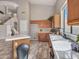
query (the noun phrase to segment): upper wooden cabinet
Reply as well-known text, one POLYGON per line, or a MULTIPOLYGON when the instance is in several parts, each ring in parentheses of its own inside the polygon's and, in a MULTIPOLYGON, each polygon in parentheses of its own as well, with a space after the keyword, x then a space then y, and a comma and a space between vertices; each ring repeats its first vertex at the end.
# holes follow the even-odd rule
POLYGON ((68 24, 71 25, 79 24, 79 0, 68 0, 68 24))
POLYGON ((55 27, 55 28, 59 28, 60 26, 60 21, 61 23, 59 15, 57 14, 55 15, 54 16, 52 20, 52 28, 55 27))
POLYGON ((55 28, 59 28, 60 26, 60 20, 59 15, 55 15, 54 18, 54 20, 55 28))

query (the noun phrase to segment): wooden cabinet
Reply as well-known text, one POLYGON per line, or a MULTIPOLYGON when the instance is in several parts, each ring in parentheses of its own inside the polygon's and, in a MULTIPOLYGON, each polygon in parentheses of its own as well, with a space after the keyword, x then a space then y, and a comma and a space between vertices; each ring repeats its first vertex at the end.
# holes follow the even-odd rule
POLYGON ((52 20, 52 28, 55 27, 55 28, 59 28, 60 26, 60 18, 58 14, 54 15, 54 16, 52 20))
POLYGON ((53 58, 54 58, 54 51, 52 46, 51 39, 49 39, 49 42, 48 42, 50 50, 50 57, 53 58))
POLYGON ((79 24, 79 0, 68 0, 68 24, 71 25, 75 24, 79 24))
POLYGON ((39 28, 51 28, 51 22, 48 20, 31 20, 31 24, 38 24, 39 28))
POLYGON ((55 28, 59 28, 60 26, 60 22, 59 15, 55 15, 54 18, 54 20, 55 28))
POLYGON ((49 33, 45 33, 43 32, 41 33, 42 32, 38 33, 38 40, 44 42, 48 42, 50 38, 49 37, 49 33))

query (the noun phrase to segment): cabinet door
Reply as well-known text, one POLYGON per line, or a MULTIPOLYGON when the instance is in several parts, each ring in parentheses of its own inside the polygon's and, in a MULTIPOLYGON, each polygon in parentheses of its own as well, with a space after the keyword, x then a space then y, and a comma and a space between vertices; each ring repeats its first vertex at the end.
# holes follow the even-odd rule
POLYGON ((68 0, 68 24, 74 24, 78 22, 79 24, 79 0, 68 0))
POLYGON ((49 40, 49 34, 47 33, 39 33, 38 36, 38 40, 44 42, 48 42, 49 40))
POLYGON ((54 18, 54 24, 55 28, 59 28, 60 26, 60 22, 59 15, 55 15, 54 18))

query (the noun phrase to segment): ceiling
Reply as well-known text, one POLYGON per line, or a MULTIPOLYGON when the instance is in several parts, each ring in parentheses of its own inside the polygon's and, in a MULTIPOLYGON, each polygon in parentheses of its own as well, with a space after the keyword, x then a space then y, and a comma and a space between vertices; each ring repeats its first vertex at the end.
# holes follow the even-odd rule
POLYGON ((27 0, 32 4, 43 5, 54 6, 57 0, 27 0))

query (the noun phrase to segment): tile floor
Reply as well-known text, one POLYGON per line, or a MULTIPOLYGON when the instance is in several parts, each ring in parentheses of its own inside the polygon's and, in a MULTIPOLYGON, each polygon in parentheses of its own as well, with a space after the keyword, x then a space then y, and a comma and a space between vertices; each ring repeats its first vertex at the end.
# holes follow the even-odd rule
POLYGON ((50 50, 47 42, 44 42, 32 41, 32 47, 31 45, 29 55, 28 59, 50 59, 50 50))

